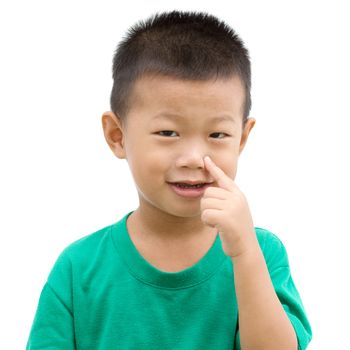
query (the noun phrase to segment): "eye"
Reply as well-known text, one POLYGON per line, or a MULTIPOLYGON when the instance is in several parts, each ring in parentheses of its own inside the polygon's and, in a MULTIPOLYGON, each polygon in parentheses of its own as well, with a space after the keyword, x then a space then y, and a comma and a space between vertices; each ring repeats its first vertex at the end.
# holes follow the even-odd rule
MULTIPOLYGON (((166 136, 171 136, 167 134, 171 133, 170 134, 175 132, 171 130, 164 130, 162 131, 156 132, 156 134, 158 134, 163 133, 168 135, 163 135, 166 136)), ((162 134, 161 136, 163 136, 162 134)))
MULTIPOLYGON (((174 132, 176 137, 176 133, 175 131, 169 130, 164 130, 154 133, 161 136, 166 136, 164 137, 171 136, 174 132)), ((223 137, 213 137, 216 139, 222 139, 226 137, 224 136, 230 137, 230 135, 226 133, 222 132, 216 132, 211 134, 212 135, 223 135, 223 137)))
MULTIPOLYGON (((230 135, 227 134, 223 132, 214 132, 216 133, 212 133, 211 135, 215 135, 220 134, 225 135, 229 137, 230 135)), ((223 138, 225 137, 221 137, 219 139, 223 138)))

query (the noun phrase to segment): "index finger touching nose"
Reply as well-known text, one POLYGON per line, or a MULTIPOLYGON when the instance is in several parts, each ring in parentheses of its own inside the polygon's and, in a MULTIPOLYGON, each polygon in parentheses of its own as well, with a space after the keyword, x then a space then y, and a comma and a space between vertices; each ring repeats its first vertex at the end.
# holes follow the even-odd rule
POLYGON ((226 175, 224 171, 213 162, 209 156, 205 156, 204 159, 205 164, 206 168, 213 177, 220 187, 230 190, 232 187, 232 180, 226 175))

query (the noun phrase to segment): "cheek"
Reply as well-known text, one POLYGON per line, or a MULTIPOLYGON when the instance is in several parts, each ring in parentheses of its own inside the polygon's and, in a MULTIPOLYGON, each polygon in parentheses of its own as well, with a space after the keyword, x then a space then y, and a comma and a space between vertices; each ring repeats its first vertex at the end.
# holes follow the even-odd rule
POLYGON ((159 154, 159 152, 153 152, 149 150, 146 152, 140 150, 137 152, 135 151, 129 159, 129 165, 134 177, 137 183, 141 183, 145 186, 152 187, 152 184, 158 184, 159 180, 163 178, 166 171, 166 159, 159 154))
POLYGON ((230 178, 234 180, 236 176, 237 171, 237 167, 235 166, 232 170, 231 168, 231 173, 229 175, 230 178))
POLYGON ((238 156, 236 155, 232 155, 232 153, 220 159, 221 168, 229 178, 234 179, 236 175, 237 171, 238 161, 238 156))
POLYGON ((154 155, 152 157, 151 153, 150 155, 147 155, 147 157, 144 161, 144 169, 142 169, 143 173, 150 178, 154 180, 158 180, 159 178, 164 176, 163 175, 165 170, 165 163, 163 159, 158 156, 154 155))

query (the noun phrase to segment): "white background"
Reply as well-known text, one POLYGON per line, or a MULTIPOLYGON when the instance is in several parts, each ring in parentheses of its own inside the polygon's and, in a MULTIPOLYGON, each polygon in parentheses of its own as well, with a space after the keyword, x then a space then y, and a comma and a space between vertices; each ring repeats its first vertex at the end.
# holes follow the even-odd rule
POLYGON ((237 31, 249 49, 252 63, 252 108, 250 116, 258 120, 240 158, 236 182, 248 199, 255 226, 266 228, 279 236, 287 248, 293 277, 301 296, 313 329, 313 339, 308 350, 348 349, 349 279, 348 225, 346 219, 349 213, 349 120, 350 116, 349 99, 350 62, 349 43, 350 22, 346 2, 298 1, 178 1, 31 1, 1 1, 0 10, 1 59, 0 70, 0 136, 1 168, 0 196, 1 214, 0 228, 1 318, 0 349, 24 349, 27 340, 41 289, 59 253, 71 242, 115 222, 138 205, 137 193, 126 161, 117 159, 110 150, 103 136, 101 118, 103 112, 109 110, 109 97, 112 84, 111 70, 113 51, 129 26, 157 11, 178 9, 207 11, 224 20, 237 31))

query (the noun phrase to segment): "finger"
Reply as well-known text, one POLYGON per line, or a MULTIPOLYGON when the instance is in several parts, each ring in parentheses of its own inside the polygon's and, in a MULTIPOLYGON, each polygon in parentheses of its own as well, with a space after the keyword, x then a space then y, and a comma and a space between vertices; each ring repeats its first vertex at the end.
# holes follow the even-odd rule
POLYGON ((211 186, 207 188, 206 188, 203 194, 202 198, 215 198, 224 200, 227 199, 227 190, 223 189, 220 187, 215 187, 211 186))
POLYGON ((220 187, 225 189, 231 191, 233 190, 234 184, 233 180, 226 175, 223 170, 216 165, 211 159, 208 155, 204 157, 204 162, 206 167, 209 172, 213 177, 220 187))
POLYGON ((209 209, 224 210, 227 206, 226 202, 222 200, 215 198, 205 198, 207 199, 202 199, 200 203, 200 207, 201 211, 206 210, 204 209, 209 209))

